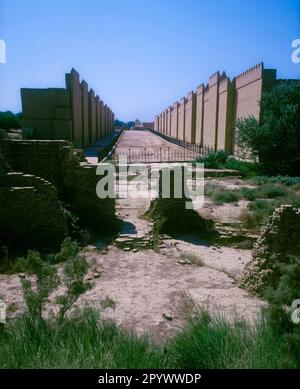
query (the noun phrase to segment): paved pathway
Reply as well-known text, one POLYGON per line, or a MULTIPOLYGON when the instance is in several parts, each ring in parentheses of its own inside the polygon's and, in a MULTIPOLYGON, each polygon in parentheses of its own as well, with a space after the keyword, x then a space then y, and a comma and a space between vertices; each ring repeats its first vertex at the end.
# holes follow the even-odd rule
POLYGON ((175 161, 181 161, 192 160, 196 158, 196 154, 189 150, 183 148, 172 143, 149 131, 125 130, 116 148, 116 156, 125 155, 130 159, 129 162, 152 162, 175 161))

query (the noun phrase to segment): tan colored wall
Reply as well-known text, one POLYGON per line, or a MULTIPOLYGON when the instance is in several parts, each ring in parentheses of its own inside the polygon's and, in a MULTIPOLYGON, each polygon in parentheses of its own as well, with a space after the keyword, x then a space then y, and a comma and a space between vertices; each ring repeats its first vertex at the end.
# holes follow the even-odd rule
POLYGON ((184 137, 185 141, 191 143, 195 143, 195 133, 196 111, 196 96, 194 92, 190 92, 187 97, 185 105, 185 133, 184 137))
POLYGON ((218 107, 218 95, 219 81, 220 77, 219 72, 214 73, 209 79, 208 99, 205 103, 204 128, 204 145, 209 146, 215 148, 217 140, 217 129, 218 107))
POLYGON ((168 109, 166 109, 165 112, 165 134, 168 135, 169 129, 169 116, 168 109))
POLYGON ((69 91, 62 88, 34 89, 26 88, 22 88, 21 93, 23 117, 22 124, 22 128, 30 128, 34 129, 34 134, 37 139, 59 139, 72 140, 71 104, 69 91))
POLYGON ((171 119, 171 136, 175 138, 177 138, 178 134, 178 104, 177 102, 173 104, 171 114, 172 118, 171 119))
POLYGON ((204 86, 202 83, 201 85, 197 87, 196 96, 196 114, 195 135, 195 143, 198 145, 203 145, 203 132, 204 112, 204 86))
POLYGON ((102 100, 101 109, 101 135, 102 137, 105 136, 105 105, 103 101, 102 100))
MULTIPOLYGON (((65 77, 66 81, 66 88, 31 89, 25 88, 21 88, 22 109, 24 117, 22 124, 22 128, 30 128, 34 130, 34 135, 36 139, 63 140, 69 140, 73 142, 76 148, 86 147, 90 143, 96 140, 96 138, 101 136, 101 127, 102 119, 99 120, 99 113, 101 117, 101 111, 93 96, 93 100, 88 90, 88 84, 83 80, 80 84, 79 75, 73 68, 65 77)), ((113 126, 112 121, 113 114, 110 109, 110 120, 108 128, 111 130, 113 126)))
POLYGON ((273 86, 276 81, 276 70, 272 69, 264 69, 263 64, 258 64, 235 78, 231 81, 224 72, 221 76, 219 72, 214 73, 210 78, 207 87, 202 84, 197 88, 196 95, 193 91, 189 94, 187 99, 182 98, 179 103, 170 107, 159 116, 158 123, 158 128, 160 132, 167 134, 179 139, 209 147, 213 150, 220 149, 224 149, 229 152, 236 152, 233 143, 234 134, 233 127, 235 119, 247 117, 251 115, 259 119, 260 113, 259 102, 263 90, 266 90, 273 86))
POLYGON ((95 98, 93 89, 92 88, 89 92, 89 143, 93 143, 95 141, 96 123, 96 113, 95 98))
POLYGON ((241 118, 247 117, 251 115, 259 119, 259 114, 260 112, 258 103, 261 97, 262 89, 262 83, 263 67, 261 63, 255 67, 250 69, 235 78, 236 90, 235 113, 236 119, 241 118))
POLYGON ((89 143, 89 120, 88 99, 88 85, 84 80, 81 82, 82 96, 82 139, 83 147, 87 147, 89 143))
POLYGON ((72 130, 73 140, 75 147, 82 147, 82 93, 80 81, 78 72, 73 68, 70 73, 66 74, 66 86, 68 90, 69 88, 71 99, 71 118, 73 126, 72 130))
POLYGON ((154 126, 154 130, 157 131, 158 131, 159 127, 159 120, 158 116, 155 117, 154 126))
POLYGON ((232 133, 234 102, 234 83, 231 82, 228 77, 224 74, 220 82, 219 87, 219 103, 218 120, 217 143, 217 150, 225 150, 232 153, 232 144, 233 142, 232 133))
POLYGON ((100 102, 100 98, 97 94, 96 99, 96 138, 94 139, 98 140, 100 138, 101 134, 101 111, 100 102))
POLYGON ((183 140, 184 140, 185 133, 184 135, 185 125, 185 98, 183 98, 179 101, 178 112, 178 139, 183 140))

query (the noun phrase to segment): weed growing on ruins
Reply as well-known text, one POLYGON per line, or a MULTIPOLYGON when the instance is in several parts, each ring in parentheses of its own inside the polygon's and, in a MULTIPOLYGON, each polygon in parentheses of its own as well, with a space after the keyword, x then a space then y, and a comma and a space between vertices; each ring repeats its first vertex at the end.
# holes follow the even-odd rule
POLYGON ((100 305, 102 309, 106 309, 108 308, 115 309, 116 305, 116 303, 112 298, 107 296, 108 297, 106 297, 100 301, 100 305))
POLYGON ((58 256, 65 261, 62 270, 62 275, 59 275, 56 267, 44 261, 38 252, 34 251, 29 251, 27 256, 23 261, 23 265, 26 275, 21 281, 24 299, 26 304, 26 316, 32 325, 38 325, 44 321, 43 314, 46 308, 45 306, 50 296, 57 288, 61 283, 66 291, 55 299, 58 306, 58 313, 56 319, 57 323, 61 324, 65 317, 66 313, 70 310, 81 295, 91 288, 91 284, 83 279, 88 271, 88 266, 83 256, 79 255, 79 248, 76 244, 68 240, 63 243, 62 249, 58 256))

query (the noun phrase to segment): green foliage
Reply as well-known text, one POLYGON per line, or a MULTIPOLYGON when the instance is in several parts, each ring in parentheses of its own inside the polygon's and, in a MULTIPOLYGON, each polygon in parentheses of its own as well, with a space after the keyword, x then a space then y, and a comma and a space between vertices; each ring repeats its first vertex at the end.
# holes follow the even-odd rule
POLYGON ((300 175, 300 81, 291 81, 281 83, 272 88, 272 90, 263 93, 260 103, 261 113, 260 123, 253 117, 238 120, 236 124, 237 129, 236 136, 236 142, 239 148, 244 149, 249 149, 254 157, 258 157, 259 161, 262 165, 265 172, 269 174, 279 174, 283 175, 288 174, 295 176, 300 175))
POLYGON ((106 309, 108 308, 115 309, 116 307, 116 302, 111 298, 107 296, 108 297, 106 297, 100 301, 100 305, 102 309, 106 309))
POLYGON ((248 182, 255 185, 272 184, 281 184, 287 186, 292 186, 296 187, 300 186, 300 177, 282 176, 256 176, 248 180, 248 182))
POLYGON ((240 200, 241 196, 239 191, 230 190, 226 190, 222 188, 216 188, 212 195, 212 198, 215 204, 222 205, 220 204, 227 203, 237 202, 240 200))
POLYGON ((23 261, 23 266, 26 273, 25 278, 21 280, 23 293, 27 309, 26 313, 29 320, 32 324, 38 324, 44 321, 42 316, 46 303, 50 296, 60 284, 64 285, 65 290, 64 294, 58 296, 56 301, 60 307, 57 317, 58 323, 61 324, 67 311, 71 308, 78 299, 80 295, 84 293, 91 287, 90 283, 83 281, 88 269, 86 259, 79 254, 79 247, 67 237, 63 244, 61 250, 56 259, 65 260, 61 276, 58 275, 57 268, 49 263, 43 261, 39 253, 34 251, 29 251, 27 256, 23 261))
POLYGON ((44 306, 51 293, 55 290, 59 283, 59 280, 56 268, 44 262, 41 258, 39 253, 34 251, 29 251, 23 266, 28 276, 21 280, 23 294, 27 309, 27 316, 31 324, 35 325, 43 321, 42 315, 44 306), (34 288, 31 276, 35 277, 36 286, 34 288))
POLYGON ((286 263, 275 263, 275 271, 278 275, 278 280, 275 285, 267 289, 266 296, 271 303, 276 304, 286 304, 291 305, 292 301, 299 298, 300 294, 300 257, 291 256, 286 263))
POLYGON ((218 150, 220 151, 213 152, 204 157, 200 157, 195 161, 198 162, 203 163, 205 168, 214 169, 225 169, 236 170, 240 172, 241 176, 246 177, 251 177, 257 174, 259 170, 259 166, 257 163, 238 160, 228 153, 222 150, 218 150))
POLYGON ((33 328, 24 315, 9 322, 2 336, 0 335, 0 368, 7 368, 85 368, 106 369, 121 368, 165 368, 166 364, 163 352, 157 347, 150 345, 146 338, 139 338, 132 333, 123 331, 110 321, 101 322, 97 313, 91 309, 77 310, 64 320, 59 326, 48 321, 44 322, 43 325, 33 328))
POLYGON ((134 126, 135 126, 135 121, 131 121, 125 122, 118 119, 115 119, 114 124, 115 127, 119 126, 124 127, 130 128, 134 126))
POLYGON ((294 328, 287 316, 281 312, 275 316, 274 310, 272 320, 269 308, 256 323, 251 325, 245 321, 236 319, 232 323, 221 316, 212 316, 206 312, 201 311, 194 316, 189 322, 187 327, 171 341, 169 350, 171 363, 172 367, 183 368, 213 368, 294 368, 299 367, 299 359, 288 347, 287 335, 291 335, 294 328), (283 328, 279 328, 280 322, 283 328))
POLYGON ((288 189, 284 185, 280 184, 279 184, 265 183, 267 184, 260 185, 256 188, 243 188, 242 191, 243 197, 250 201, 254 201, 257 197, 258 198, 272 199, 280 197, 285 197, 290 193, 288 189))
POLYGON ((0 336, 0 368, 144 368, 286 368, 300 368, 299 348, 300 342, 300 328, 291 322, 290 313, 277 306, 270 306, 254 324, 238 319, 231 321, 221 316, 213 316, 205 311, 199 311, 190 319, 187 326, 171 340, 162 346, 153 345, 144 337, 138 337, 131 332, 120 330, 114 323, 99 320, 98 314, 90 308, 75 311, 63 321, 61 325, 45 320, 42 325, 33 327, 24 315, 10 321, 0 336))
POLYGON ((249 212, 241 214, 241 218, 247 228, 256 228, 266 223, 269 218, 277 207, 283 204, 288 204, 298 208, 300 207, 300 195, 291 188, 283 186, 282 184, 265 184, 253 189, 243 189, 242 193, 245 198, 251 201, 248 205, 249 212))
POLYGON ((203 157, 198 157, 197 162, 203 163, 206 168, 216 169, 220 169, 225 168, 225 166, 229 156, 229 153, 226 152, 222 150, 217 151, 209 153, 207 156, 203 157))
POLYGON ((22 119, 22 113, 14 114, 10 111, 6 111, 4 112, 0 112, 0 129, 10 130, 11 129, 19 129, 21 128, 21 124, 20 120, 22 119))

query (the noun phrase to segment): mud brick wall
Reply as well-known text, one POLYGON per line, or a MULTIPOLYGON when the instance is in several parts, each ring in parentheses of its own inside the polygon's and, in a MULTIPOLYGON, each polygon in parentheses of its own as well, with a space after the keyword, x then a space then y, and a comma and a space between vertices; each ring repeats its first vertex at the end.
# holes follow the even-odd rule
POLYGON ((187 99, 183 98, 179 101, 178 108, 178 139, 183 140, 184 140, 185 121, 185 104, 186 100, 187 99))
POLYGON ((71 160, 73 155, 73 148, 71 143, 66 141, 20 140, 2 140, 0 143, 0 149, 6 160, 14 171, 32 174, 45 178, 51 182, 60 190, 62 186, 64 174, 63 168, 65 164, 71 160))
POLYGON ((50 248, 58 248, 68 232, 68 223, 65 209, 62 205, 57 196, 57 190, 51 183, 44 179, 32 175, 20 173, 8 173, 3 179, 0 186, 0 203, 6 205, 0 207, 0 243, 7 245, 13 249, 27 248, 36 248, 41 249, 50 248))
POLYGON ((191 143, 195 143, 195 131, 196 109, 196 96, 194 92, 190 92, 187 97, 185 107, 185 141, 191 143))
POLYGON ((171 118, 171 135, 172 137, 177 138, 178 134, 178 102, 174 103, 172 107, 171 118))
MULTIPOLYGON (((8 140, 0 140, 0 151, 5 161, 8 161, 11 167, 11 171, 6 178, 6 184, 8 179, 10 183, 5 186, 26 187, 31 187, 43 194, 46 189, 48 199, 51 193, 70 205, 74 213, 80 218, 80 222, 86 226, 96 229, 98 233, 109 233, 116 230, 118 226, 115 215, 115 199, 99 199, 96 194, 96 186, 98 181, 101 177, 96 175, 96 166, 80 162, 80 155, 75 152, 71 143, 64 141, 44 141, 30 140, 26 141, 8 140)), ((23 206, 34 209, 33 191, 30 193, 25 191, 25 196, 29 202, 23 206)), ((4 185, 2 178, 0 186, 4 185)), ((7 197, 10 192, 6 192, 7 197)), ((30 220, 28 222, 30 226, 30 220)))
POLYGON ((172 106, 171 123, 171 132, 166 131, 166 126, 164 122, 164 112, 158 116, 156 128, 160 132, 190 143, 195 143, 202 146, 209 147, 214 150, 224 150, 239 155, 239 151, 234 144, 234 124, 235 120, 248 117, 252 115, 259 119, 260 115, 259 101, 263 91, 272 87, 276 82, 276 69, 265 69, 262 62, 237 76, 231 80, 223 73, 216 72, 210 77, 207 85, 202 84, 197 88, 195 94, 193 91, 172 106))
POLYGON ((241 286, 252 292, 259 294, 263 294, 267 287, 276 285, 278 278, 278 264, 283 263, 289 263, 291 258, 300 256, 300 210, 290 205, 282 205, 274 211, 266 226, 262 228, 261 233, 255 245, 252 255, 253 259, 247 266, 241 281, 241 286))

